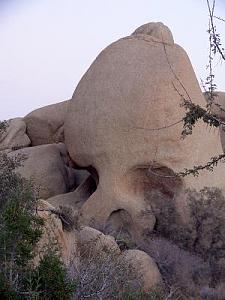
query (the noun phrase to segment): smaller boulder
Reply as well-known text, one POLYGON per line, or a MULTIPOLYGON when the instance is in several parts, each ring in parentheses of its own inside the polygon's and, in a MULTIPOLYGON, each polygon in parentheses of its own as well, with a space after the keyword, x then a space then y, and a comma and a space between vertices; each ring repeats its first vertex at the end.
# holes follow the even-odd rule
POLYGON ((130 266, 133 272, 137 274, 136 276, 138 280, 142 283, 142 287, 144 291, 148 293, 152 288, 161 283, 162 283, 162 279, 160 273, 156 264, 150 256, 143 251, 139 250, 127 250, 122 253, 124 259, 130 266))
POLYGON ((38 190, 38 197, 43 199, 47 199, 56 195, 65 193, 69 192, 75 180, 73 175, 73 169, 66 165, 66 161, 63 157, 65 153, 65 145, 61 144, 54 144, 50 145, 44 145, 33 147, 25 148, 9 153, 9 157, 10 156, 14 157, 18 155, 24 157, 22 164, 16 171, 21 174, 25 178, 33 181, 34 185, 38 190))
POLYGON ((55 143, 64 142, 64 123, 65 117, 67 110, 67 108, 69 101, 64 101, 59 103, 46 106, 33 111, 23 118, 27 126, 27 134, 31 140, 32 146, 55 143))
POLYGON ((78 236, 78 243, 81 256, 97 255, 101 255, 101 253, 120 254, 120 250, 115 240, 112 236, 106 235, 105 235, 101 232, 93 228, 89 227, 84 227, 79 231, 78 236))
POLYGON ((31 142, 29 138, 26 133, 26 124, 23 120, 22 118, 14 118, 16 119, 12 119, 7 122, 8 125, 4 131, 0 133, 0 151, 5 150, 10 150, 23 148, 29 146, 31 142))

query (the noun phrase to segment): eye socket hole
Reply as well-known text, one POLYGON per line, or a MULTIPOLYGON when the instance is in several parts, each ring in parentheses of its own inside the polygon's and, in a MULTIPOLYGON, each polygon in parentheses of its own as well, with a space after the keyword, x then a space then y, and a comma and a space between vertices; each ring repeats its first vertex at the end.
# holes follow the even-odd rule
POLYGON ((176 176, 175 172, 171 169, 158 163, 151 165, 147 165, 137 166, 129 170, 126 174, 121 182, 121 188, 125 188, 127 193, 137 195, 141 195, 143 196, 154 190, 159 191, 163 194, 167 195, 170 198, 172 198, 175 192, 182 188, 183 182, 181 178, 176 176))

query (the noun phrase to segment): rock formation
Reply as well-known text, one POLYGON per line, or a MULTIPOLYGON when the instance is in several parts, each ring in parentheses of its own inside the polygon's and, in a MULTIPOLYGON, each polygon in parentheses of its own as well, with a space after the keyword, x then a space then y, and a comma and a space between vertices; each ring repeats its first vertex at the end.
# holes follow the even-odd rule
MULTIPOLYGON (((189 216, 184 192, 186 188, 200 190, 203 186, 225 188, 225 170, 220 163, 212 173, 203 170, 197 178, 189 176, 184 178, 178 177, 176 173, 208 162, 212 156, 223 153, 225 146, 225 133, 220 128, 221 140, 217 130, 209 130, 203 122, 198 122, 190 136, 181 139, 185 110, 182 99, 187 99, 201 106, 205 106, 204 96, 208 102, 207 93, 203 96, 187 54, 179 45, 175 44, 170 29, 161 23, 150 23, 137 28, 134 33, 113 43, 101 52, 80 81, 71 100, 66 101, 35 110, 23 118, 11 119, 5 132, 0 135, 0 151, 6 151, 11 156, 24 155, 25 159, 17 171, 26 178, 32 179, 39 190, 39 197, 48 201, 41 200, 39 215, 46 220, 46 229, 39 247, 43 246, 49 238, 56 239, 62 248, 62 259, 68 264, 75 257, 79 257, 81 248, 88 252, 90 243, 97 254, 112 250, 118 255, 122 255, 124 259, 142 279, 144 290, 148 290, 162 281, 159 271, 153 260, 144 252, 137 250, 121 251, 115 239, 108 234, 139 244, 155 228, 156 220, 154 210, 160 210, 166 201, 171 201, 180 223, 188 222, 189 216), (81 228, 77 228, 70 232, 65 232, 60 220, 48 211, 61 206, 71 206, 79 217, 78 223, 81 228), (153 199, 155 195, 160 195, 160 201, 153 199)), ((216 102, 225 110, 225 93, 217 92, 216 102)), ((211 109, 215 115, 225 120, 224 111, 219 109, 214 103, 211 109)))
POLYGON ((198 178, 188 177, 181 180, 174 177, 174 173, 208 162, 211 157, 222 152, 221 144, 217 134, 213 131, 209 131, 203 123, 199 122, 191 136, 181 140, 181 135, 185 110, 182 106, 182 98, 191 99, 197 104, 204 106, 205 102, 189 59, 184 50, 174 42, 170 30, 161 23, 150 23, 140 27, 130 36, 121 39, 104 49, 90 67, 79 83, 72 97, 65 122, 65 143, 72 159, 78 167, 95 169, 99 178, 97 189, 81 208, 82 222, 100 229, 108 224, 113 214, 117 222, 124 224, 124 220, 119 221, 117 216, 123 210, 128 219, 130 235, 135 239, 141 239, 144 233, 153 229, 155 222, 155 218, 151 210, 151 205, 145 201, 145 192, 154 189, 160 189, 167 193, 166 185, 169 179, 171 196, 183 218, 188 217, 185 208, 185 200, 181 196, 181 191, 186 188, 193 188, 200 189, 204 186, 216 186, 224 188, 224 169, 219 165, 213 174, 205 170, 198 178))

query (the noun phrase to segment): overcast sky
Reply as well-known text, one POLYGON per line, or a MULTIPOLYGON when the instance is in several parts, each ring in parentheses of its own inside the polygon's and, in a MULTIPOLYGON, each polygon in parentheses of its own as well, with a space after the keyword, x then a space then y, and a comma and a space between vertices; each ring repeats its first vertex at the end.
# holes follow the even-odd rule
MULTIPOLYGON (((206 0, 90 0, 0 0, 0 120, 22 116, 39 107, 64 100, 69 99, 81 77, 101 50, 114 41, 124 36, 130 35, 136 28, 145 23, 155 21, 161 21, 172 29, 175 42, 181 45, 188 53, 199 81, 206 78, 206 67, 208 55, 208 36, 206 32, 208 25, 208 16, 206 0)), ((225 64, 221 65, 221 61, 217 60, 215 69, 216 81, 219 90, 225 91, 225 64)), ((225 0, 217 0, 217 6, 216 15, 225 18, 225 0)), ((218 31, 225 38, 225 23, 221 22, 218 25, 218 31)))

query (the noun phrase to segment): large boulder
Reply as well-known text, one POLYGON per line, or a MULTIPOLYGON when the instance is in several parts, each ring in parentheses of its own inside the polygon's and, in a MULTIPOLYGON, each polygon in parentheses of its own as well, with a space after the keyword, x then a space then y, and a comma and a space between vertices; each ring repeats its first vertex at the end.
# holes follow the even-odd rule
POLYGON ((7 121, 7 125, 5 130, 1 132, 0 133, 0 151, 8 149, 9 150, 17 149, 27 147, 29 146, 31 142, 29 138, 26 133, 26 124, 23 120, 22 118, 17 118, 7 121))
POLYGON ((188 213, 181 191, 186 188, 195 188, 199 190, 205 186, 225 187, 225 168, 219 164, 213 173, 203 170, 197 179, 189 175, 183 179, 175 177, 175 173, 207 163, 211 157, 221 153, 222 149, 220 140, 216 131, 208 131, 203 122, 198 122, 190 136, 181 140, 181 133, 183 129, 183 118, 186 112, 183 103, 183 98, 202 106, 206 104, 189 59, 185 51, 178 45, 174 43, 170 30, 161 23, 150 23, 140 27, 130 36, 120 39, 103 50, 90 67, 79 83, 70 102, 65 123, 65 142, 71 157, 77 165, 84 168, 91 167, 96 170, 99 177, 97 189, 83 205, 81 214, 83 223, 102 229, 108 222, 112 225, 112 215, 118 214, 115 219, 116 226, 121 223, 122 227, 126 226, 126 220, 117 221, 125 215, 130 223, 129 227, 130 233, 134 239, 141 239, 144 234, 152 230, 155 224, 155 218, 151 208, 151 203, 145 202, 145 195, 149 190, 158 189, 167 196, 168 191, 184 221, 188 220, 188 213))
POLYGON ((27 127, 27 133, 32 142, 32 146, 62 142, 64 141, 64 122, 67 111, 69 100, 65 101, 55 104, 46 106, 39 109, 35 110, 23 118, 25 122, 27 127))
POLYGON ((15 156, 19 155, 24 158, 21 166, 17 170, 22 176, 28 179, 32 180, 37 189, 39 194, 39 198, 46 199, 54 196, 60 194, 68 192, 72 187, 74 183, 74 170, 68 166, 68 163, 66 155, 66 149, 64 144, 52 144, 50 145, 44 145, 33 147, 25 148, 9 153, 10 156, 15 156))

